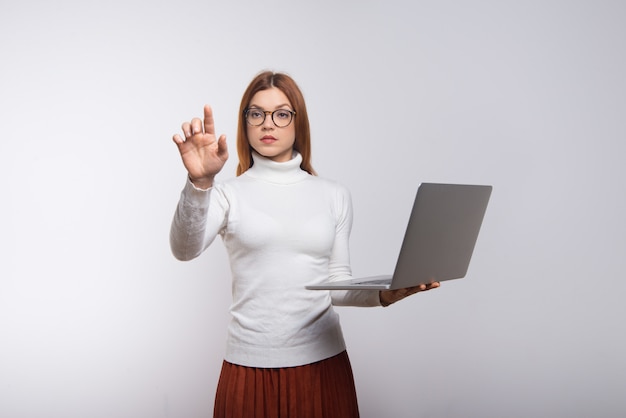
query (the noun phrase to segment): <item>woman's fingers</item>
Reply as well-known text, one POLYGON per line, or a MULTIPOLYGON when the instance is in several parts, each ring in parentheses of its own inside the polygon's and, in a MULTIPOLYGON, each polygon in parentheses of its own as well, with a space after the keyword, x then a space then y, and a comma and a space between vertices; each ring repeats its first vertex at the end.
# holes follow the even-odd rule
POLYGON ((191 124, 188 122, 184 122, 181 127, 185 138, 188 138, 192 136, 191 129, 191 124))
POLYGON ((217 155, 225 162, 228 158, 228 150, 226 140, 226 135, 222 134, 219 139, 218 142, 218 148, 217 155))
POLYGON ((193 118, 190 125, 191 133, 192 135, 199 134, 203 133, 203 126, 202 122, 203 121, 198 118, 193 118))
POLYGON ((212 108, 208 105, 204 105, 204 129, 205 133, 213 135, 215 134, 214 121, 212 112, 212 108))
POLYGON ((212 112, 212 108, 208 105, 204 105, 204 119, 197 118, 193 118, 190 122, 184 122, 181 127, 186 140, 193 136, 197 134, 202 134, 204 133, 215 136, 214 121, 212 112))
POLYGON ((416 293, 425 291, 440 287, 440 282, 434 282, 428 285, 424 284, 413 287, 405 288, 394 290, 381 291, 380 294, 381 302, 383 306, 387 306, 403 299, 416 293))
POLYGON ((175 134, 173 137, 173 141, 178 145, 182 144, 184 141, 182 137, 178 134, 175 134))

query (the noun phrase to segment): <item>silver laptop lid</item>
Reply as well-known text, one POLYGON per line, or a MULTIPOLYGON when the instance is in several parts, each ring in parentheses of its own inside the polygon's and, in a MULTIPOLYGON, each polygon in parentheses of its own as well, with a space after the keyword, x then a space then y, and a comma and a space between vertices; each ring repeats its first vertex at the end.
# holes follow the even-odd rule
POLYGON ((431 183, 422 183, 419 188, 409 220, 394 273, 391 288, 395 289, 413 286, 417 283, 428 283, 461 278, 466 275, 493 186, 431 183))

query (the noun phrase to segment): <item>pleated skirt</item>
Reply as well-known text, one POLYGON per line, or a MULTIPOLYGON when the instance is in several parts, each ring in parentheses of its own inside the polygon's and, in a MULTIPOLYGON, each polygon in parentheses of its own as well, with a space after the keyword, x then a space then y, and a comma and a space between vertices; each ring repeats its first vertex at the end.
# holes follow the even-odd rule
POLYGON ((213 418, 359 418, 358 405, 352 369, 347 353, 345 351, 335 356, 315 363, 301 366, 284 368, 258 368, 241 366, 224 361, 217 387, 213 418))

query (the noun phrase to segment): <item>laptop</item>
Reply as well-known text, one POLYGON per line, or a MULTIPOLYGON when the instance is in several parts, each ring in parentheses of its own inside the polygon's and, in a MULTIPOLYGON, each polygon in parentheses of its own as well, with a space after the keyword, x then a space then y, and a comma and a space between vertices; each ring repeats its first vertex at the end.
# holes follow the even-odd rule
POLYGON ((490 185, 474 185, 431 183, 422 183, 418 188, 393 275, 376 276, 340 281, 330 281, 305 287, 312 290, 344 290, 359 289, 386 290, 404 288, 462 278, 466 275, 486 210, 492 189, 490 185))

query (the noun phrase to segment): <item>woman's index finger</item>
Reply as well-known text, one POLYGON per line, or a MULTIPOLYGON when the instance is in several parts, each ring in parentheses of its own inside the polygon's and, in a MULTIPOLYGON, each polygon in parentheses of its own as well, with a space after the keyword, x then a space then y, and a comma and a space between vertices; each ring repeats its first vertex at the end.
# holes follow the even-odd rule
POLYGON ((212 108, 208 105, 204 105, 204 127, 205 133, 210 134, 215 134, 214 121, 212 112, 212 108))

